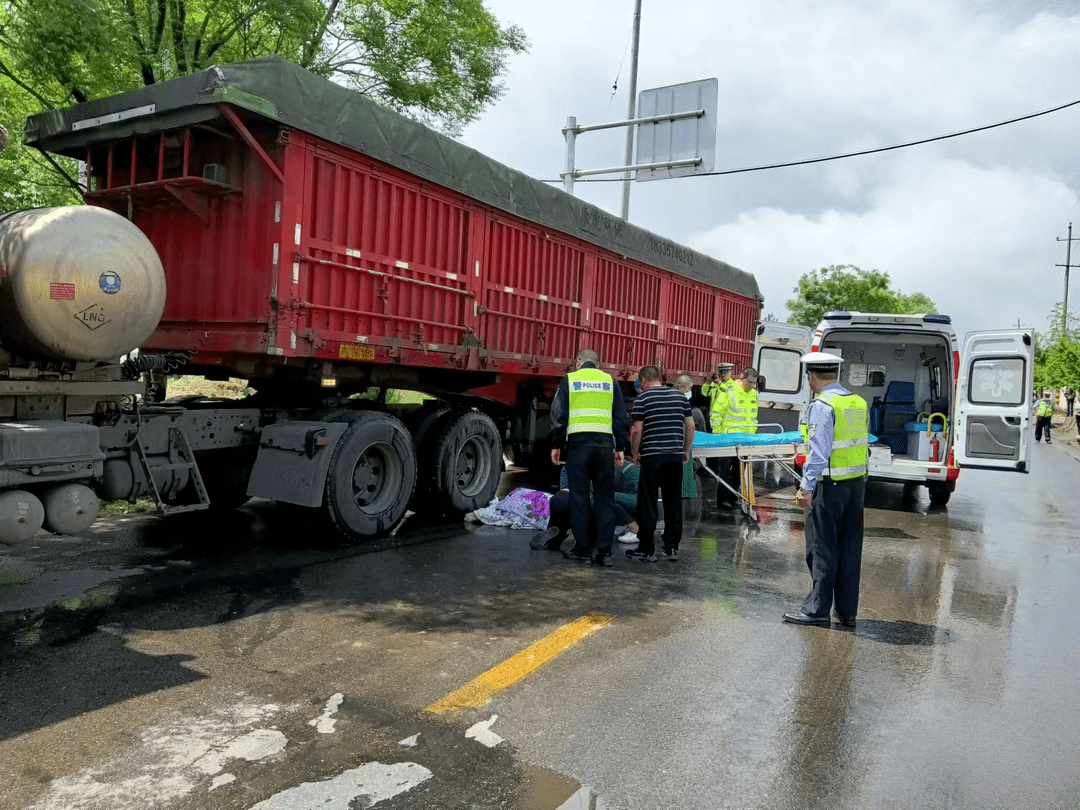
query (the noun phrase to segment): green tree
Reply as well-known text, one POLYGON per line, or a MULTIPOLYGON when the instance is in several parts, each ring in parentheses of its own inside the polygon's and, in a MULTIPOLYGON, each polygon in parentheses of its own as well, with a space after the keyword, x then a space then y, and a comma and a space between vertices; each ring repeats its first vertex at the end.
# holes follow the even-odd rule
POLYGON ((1034 381, 1036 389, 1040 390, 1044 388, 1057 389, 1062 387, 1080 390, 1080 318, 1070 315, 1068 319, 1068 331, 1063 331, 1061 313, 1062 305, 1059 301, 1054 307, 1049 317, 1051 327, 1047 335, 1037 334, 1034 367, 1034 381))
MULTIPOLYGON (((47 0, 8 0, 0 9, 0 122, 18 134, 26 115, 167 80, 218 64, 275 54, 353 88, 391 108, 454 135, 501 96, 507 57, 527 50, 528 43, 520 27, 500 24, 480 0, 47 0)), ((44 156, 33 156, 13 136, 0 169, 0 180, 18 181, 5 188, 6 204, 40 205, 69 201, 73 194, 44 156)))
POLYGON ((787 322, 813 327, 817 325, 825 313, 831 310, 845 310, 904 314, 937 312, 935 303, 923 293, 904 294, 890 289, 890 278, 887 273, 875 270, 865 271, 853 265, 831 265, 805 274, 798 280, 795 290, 796 298, 785 303, 791 315, 787 322))

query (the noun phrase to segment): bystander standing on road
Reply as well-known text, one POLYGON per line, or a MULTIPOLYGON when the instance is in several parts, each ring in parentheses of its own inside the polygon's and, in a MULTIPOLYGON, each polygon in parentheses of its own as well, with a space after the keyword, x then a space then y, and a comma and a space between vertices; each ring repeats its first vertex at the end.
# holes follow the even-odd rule
POLYGON ((868 439, 868 408, 865 400, 846 389, 838 382, 842 358, 829 353, 813 352, 802 357, 811 389, 816 395, 807 412, 808 451, 803 470, 803 480, 796 497, 796 504, 809 510, 805 522, 805 556, 812 580, 811 589, 800 610, 783 614, 783 621, 805 625, 829 625, 832 608, 841 624, 854 627, 857 615, 863 541, 863 514, 867 469, 868 439))
POLYGON ((1070 417, 1074 416, 1074 406, 1076 395, 1076 391, 1069 387, 1065 392, 1067 411, 1066 416, 1070 417))
MULTIPOLYGON (((743 371, 722 402, 720 410, 721 420, 720 433, 756 433, 758 416, 758 393, 756 389, 758 375, 755 369, 749 367, 743 371)), ((717 507, 721 509, 731 509, 735 507, 737 500, 735 493, 741 490, 741 466, 739 460, 733 457, 721 458, 719 474, 721 481, 727 481, 728 487, 718 481, 717 488, 717 507)))
POLYGON ((593 349, 583 349, 577 353, 576 369, 561 379, 550 409, 551 457, 553 465, 565 461, 569 486, 571 523, 575 541, 574 549, 564 553, 567 559, 580 562, 594 561, 605 566, 611 566, 614 525, 614 470, 612 461, 620 465, 629 446, 629 429, 627 413, 621 390, 612 377, 599 369, 599 356, 593 349), (591 537, 595 543, 595 558, 590 547, 591 537))
POLYGON ((1051 435, 1051 431, 1053 411, 1053 405, 1051 399, 1052 395, 1050 392, 1046 392, 1043 398, 1037 402, 1034 410, 1034 414, 1036 418, 1035 427, 1035 441, 1037 444, 1045 433, 1045 442, 1048 444, 1052 443, 1051 435))
POLYGON ((641 468, 637 506, 638 546, 625 552, 628 558, 649 562, 655 562, 655 534, 658 518, 658 494, 662 496, 664 509, 663 550, 668 560, 677 561, 683 525, 683 465, 689 461, 695 428, 689 400, 678 390, 663 386, 657 366, 645 366, 639 371, 642 387, 641 394, 635 398, 630 420, 630 437, 633 459, 641 468))

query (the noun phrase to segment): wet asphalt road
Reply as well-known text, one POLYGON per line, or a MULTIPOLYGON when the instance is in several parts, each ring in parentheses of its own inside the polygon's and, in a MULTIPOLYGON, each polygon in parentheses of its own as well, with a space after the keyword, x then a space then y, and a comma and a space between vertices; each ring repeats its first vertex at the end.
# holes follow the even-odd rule
MULTIPOLYGON (((48 538, 0 550, 0 808, 10 809, 289 808, 561 808, 955 808, 1080 808, 1080 542, 1076 537, 1078 450, 1056 444, 1040 447, 1030 476, 964 471, 948 509, 930 510, 925 491, 878 485, 869 494, 859 627, 803 628, 780 623, 780 613, 797 606, 809 585, 802 554, 802 516, 785 488, 762 501, 760 524, 706 507, 688 526, 679 563, 640 564, 621 559, 609 570, 566 562, 556 553, 528 550, 530 533, 468 524, 406 528, 397 538, 343 547, 301 513, 259 502, 226 516, 103 518, 85 538, 48 538), (608 614, 612 621, 477 707, 436 715, 425 709, 565 624, 590 614, 608 614)), ((523 480, 508 472, 503 489, 523 480)))

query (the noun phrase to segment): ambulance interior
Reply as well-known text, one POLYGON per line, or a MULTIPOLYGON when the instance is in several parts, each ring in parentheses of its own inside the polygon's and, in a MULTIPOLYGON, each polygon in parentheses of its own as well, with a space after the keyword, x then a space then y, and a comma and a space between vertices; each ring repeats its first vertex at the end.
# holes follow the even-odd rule
POLYGON ((950 441, 950 400, 954 393, 954 373, 951 348, 943 335, 916 333, 845 330, 824 335, 821 351, 835 353, 845 358, 841 382, 854 393, 864 397, 870 408, 870 433, 877 438, 875 455, 890 447, 893 461, 901 461, 903 456, 921 461, 945 461, 950 441))

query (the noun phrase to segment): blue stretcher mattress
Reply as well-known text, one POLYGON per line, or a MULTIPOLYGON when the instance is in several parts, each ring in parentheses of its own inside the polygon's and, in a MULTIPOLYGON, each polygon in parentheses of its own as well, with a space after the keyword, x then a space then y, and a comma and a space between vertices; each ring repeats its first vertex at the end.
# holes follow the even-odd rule
POLYGON ((799 431, 791 431, 779 433, 707 433, 699 431, 694 433, 693 448, 733 447, 738 446, 763 446, 802 443, 802 438, 799 431))
MULTIPOLYGON (((905 423, 905 433, 912 433, 927 432, 927 423, 925 422, 911 422, 905 423)), ((935 421, 932 425, 931 430, 936 433, 941 432, 943 427, 941 422, 935 421)))

